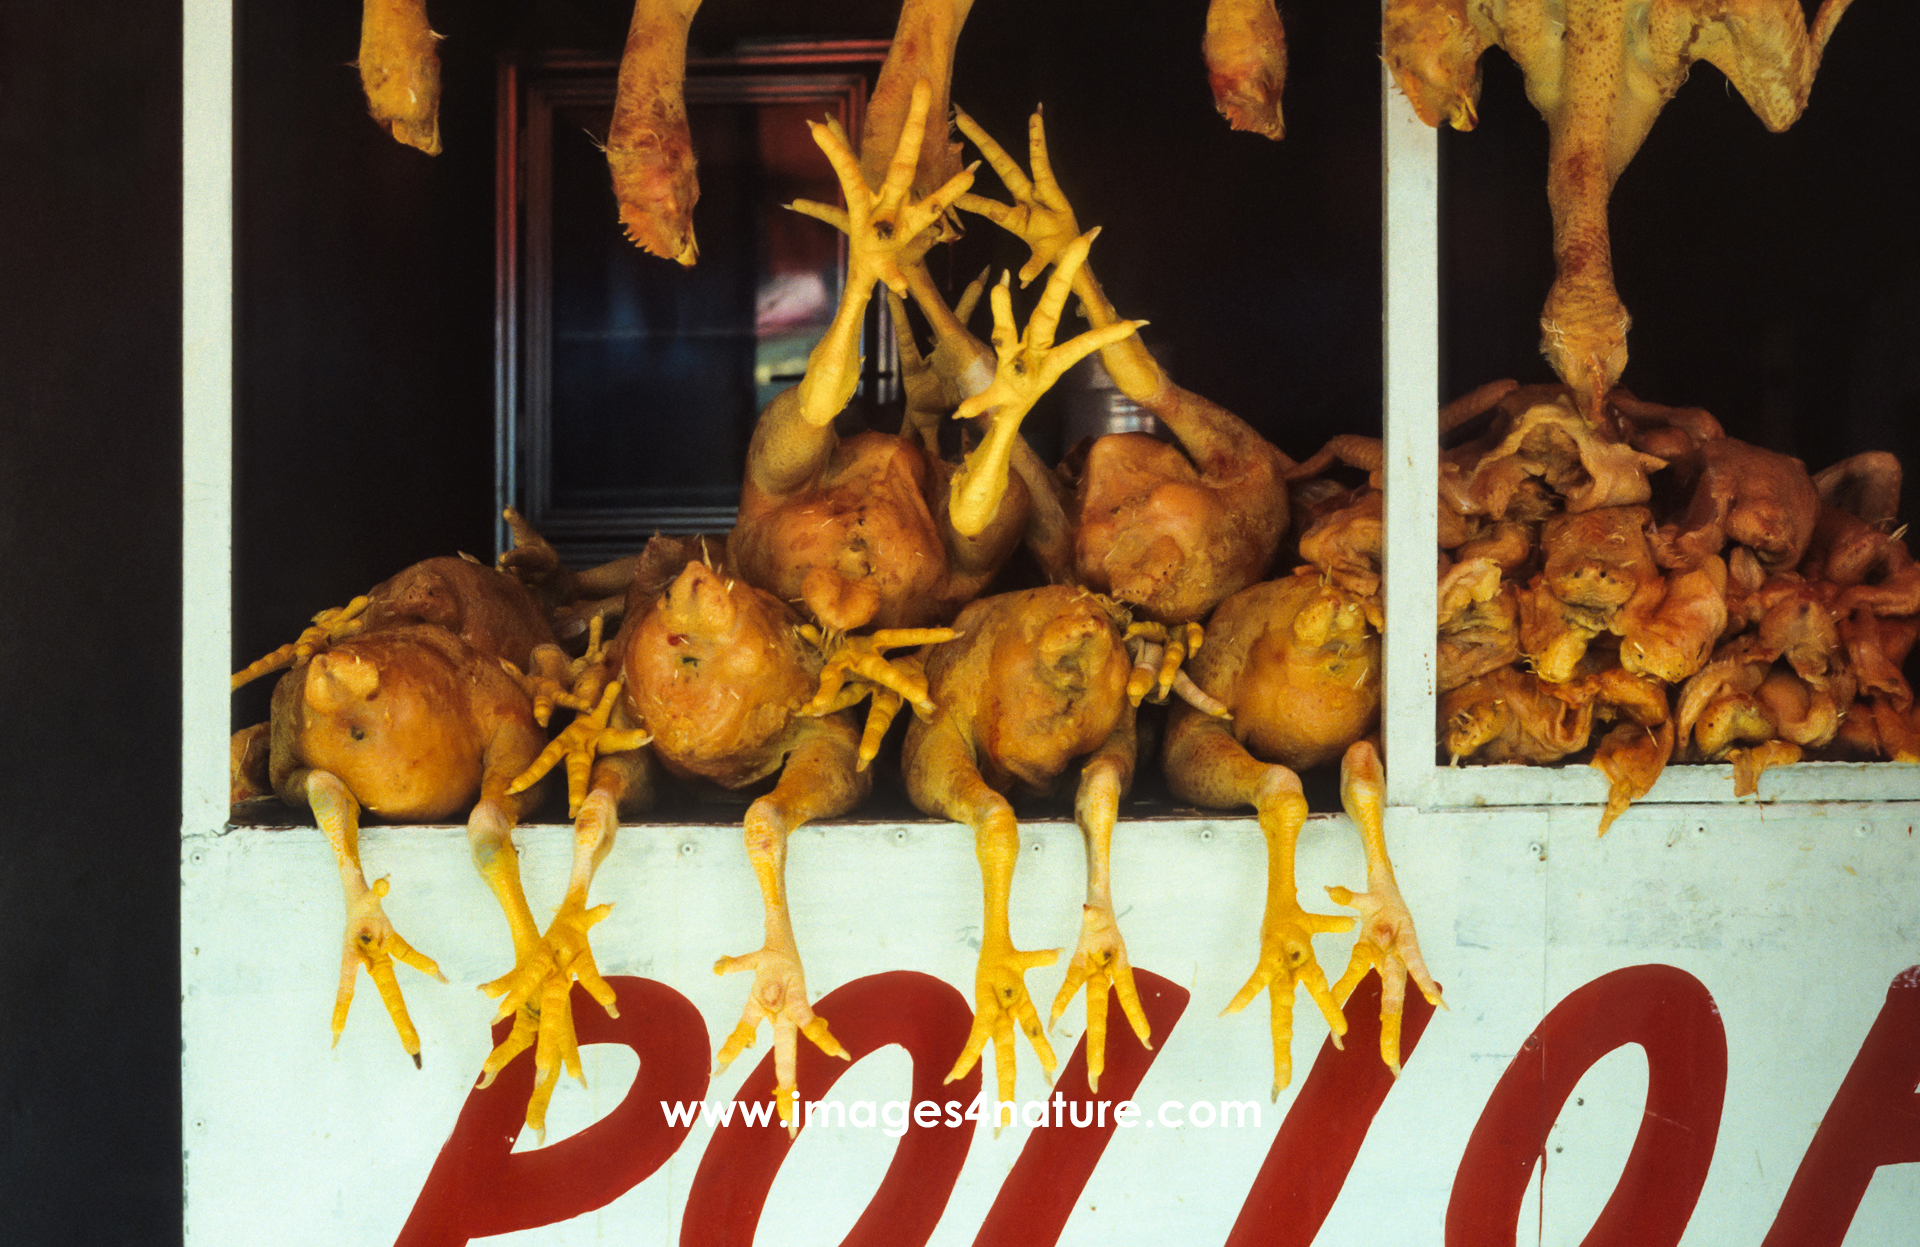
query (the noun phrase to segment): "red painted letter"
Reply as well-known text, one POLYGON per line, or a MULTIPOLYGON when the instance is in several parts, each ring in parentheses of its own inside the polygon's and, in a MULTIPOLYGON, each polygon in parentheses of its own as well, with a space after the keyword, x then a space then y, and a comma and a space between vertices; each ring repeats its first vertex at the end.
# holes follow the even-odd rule
MULTIPOLYGON (((1325 1041, 1248 1194, 1226 1247, 1306 1247, 1313 1242, 1340 1192, 1367 1131, 1396 1079, 1379 1055, 1380 980, 1375 972, 1363 980, 1343 1009, 1349 1026, 1343 1049, 1325 1041)), ((1401 1040, 1403 1066, 1409 1061, 1435 1009, 1417 991, 1408 993, 1401 1040)))
POLYGON ((1502 1076, 1472 1133, 1455 1180, 1446 1225, 1448 1247, 1508 1247, 1515 1242, 1520 1204, 1534 1165, 1542 1156, 1549 1130, 1581 1076, 1604 1055, 1630 1042, 1646 1049, 1649 1077, 1644 1117, 1622 1176, 1582 1247, 1652 1247, 1677 1243, 1695 1207, 1712 1157, 1723 1103, 1727 1070, 1725 1032, 1711 996, 1695 977, 1668 965, 1645 965, 1613 971, 1575 991, 1549 1013, 1502 1076))
POLYGON ((1894 978, 1885 1003, 1825 1115, 1792 1182, 1763 1247, 1819 1247, 1841 1243, 1876 1169, 1882 1165, 1920 1162, 1920 1042, 1920 966, 1912 966, 1894 978))
MULTIPOLYGON (((975 1247, 1039 1247, 1056 1242, 1079 1196, 1114 1132, 1116 1123, 1108 1116, 1100 1124, 1051 1126, 1033 1130, 975 1239, 975 1247)), ((1176 984, 1136 967, 1135 982, 1156 1049, 1143 1048, 1128 1025, 1115 1024, 1108 1030, 1107 1063, 1098 1097, 1088 1089, 1084 1035, 1055 1086, 1056 1095, 1064 1096, 1067 1107, 1061 1121, 1072 1123, 1071 1106, 1104 1100, 1114 1104, 1131 1099, 1150 1065, 1167 1041, 1191 995, 1176 984)), ((1113 1012, 1109 994, 1110 1023, 1113 1012)))
MULTIPOLYGON (((980 1089, 979 1067, 950 1088, 941 1082, 964 1043, 973 1018, 964 998, 952 986, 923 973, 895 971, 866 977, 838 987, 815 1006, 855 1062, 888 1043, 905 1046, 913 1061, 911 1101, 970 1101, 980 1089)), ((776 1116, 768 1127, 750 1127, 737 1119, 716 1130, 693 1178, 682 1226, 682 1247, 717 1247, 722 1244, 751 1244, 770 1186, 792 1143, 776 1116)), ((924 1244, 942 1213, 966 1157, 974 1122, 959 1127, 908 1125, 880 1187, 845 1240, 845 1245, 924 1244)), ((850 1065, 802 1042, 795 1077, 803 1097, 820 1098, 850 1065)), ((773 1057, 770 1053, 740 1086, 736 1103, 767 1102, 774 1093, 773 1057)))
MULTIPOLYGON (((516 1155, 510 1152, 521 1130, 534 1079, 534 1054, 524 1053, 507 1066, 489 1088, 471 1091, 397 1241, 396 1247, 459 1247, 469 1240, 558 1222, 604 1206, 654 1172, 682 1143, 691 1125, 669 1126, 659 1102, 698 1101, 707 1087, 708 1035, 699 1013, 687 999, 666 985, 628 975, 610 977, 622 1014, 613 1020, 576 983, 571 1001, 579 1044, 618 1043, 632 1047, 640 1057, 640 1069, 622 1102, 592 1126, 550 1146, 516 1155)), ((494 1028, 495 1043, 505 1039, 511 1019, 494 1028)))

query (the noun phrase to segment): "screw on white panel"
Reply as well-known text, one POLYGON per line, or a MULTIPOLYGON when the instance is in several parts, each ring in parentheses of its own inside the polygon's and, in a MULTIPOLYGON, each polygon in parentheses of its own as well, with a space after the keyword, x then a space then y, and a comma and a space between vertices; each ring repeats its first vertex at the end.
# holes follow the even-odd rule
POLYGON ((1204 828, 1199 832, 1199 837, 1202 842, 1209 842, 1213 839, 1214 831, 1210 828, 1204 828))
POLYGON ((896 829, 895 836, 896 842, 904 844, 907 840, 908 834, 905 828, 896 829))
POLYGON ((1541 840, 1534 840, 1529 842, 1527 848, 1528 852, 1539 860, 1543 861, 1547 859, 1546 844, 1541 840))
POLYGON ((682 843, 679 847, 680 853, 684 856, 692 856, 696 851, 696 845, 690 841, 682 843))
POLYGON ((1871 828, 1868 824, 1864 824, 1857 825, 1855 833, 1858 838, 1865 838, 1870 834, 1871 828))
POLYGON ((203 861, 203 854, 197 850, 189 853, 189 860, 191 864, 198 865, 203 861))
POLYGON ((1708 828, 1704 822, 1696 822, 1693 827, 1692 830, 1695 835, 1706 835, 1708 828))
POLYGON ((1035 840, 1030 845, 1030 851, 1037 855, 1043 851, 1043 846, 1041 841, 1035 840))

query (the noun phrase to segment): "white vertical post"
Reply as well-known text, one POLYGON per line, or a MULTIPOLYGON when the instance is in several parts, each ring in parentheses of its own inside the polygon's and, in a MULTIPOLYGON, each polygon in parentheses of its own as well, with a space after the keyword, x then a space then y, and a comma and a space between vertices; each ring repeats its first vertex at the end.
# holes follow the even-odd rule
POLYGON ((231 0, 194 0, 184 6, 183 46, 182 329, 183 508, 182 560, 182 833, 205 832, 226 822, 230 651, 233 315, 233 29, 231 0))
POLYGON ((1434 772, 1438 454, 1437 411, 1439 400, 1438 169, 1436 132, 1419 120, 1382 65, 1384 421, 1386 496, 1385 604, 1386 620, 1383 720, 1389 805, 1418 806, 1434 772))

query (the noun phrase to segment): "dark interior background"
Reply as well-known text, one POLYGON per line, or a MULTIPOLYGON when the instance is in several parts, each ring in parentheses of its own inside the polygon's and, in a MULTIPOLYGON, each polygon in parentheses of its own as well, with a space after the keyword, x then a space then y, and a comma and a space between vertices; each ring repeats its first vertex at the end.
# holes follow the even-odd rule
MULTIPOLYGON (((178 975, 179 5, 15 0, 0 11, 0 548, 13 588, 0 597, 0 705, 8 710, 0 795, 0 903, 7 955, 0 959, 0 1226, 20 1242, 167 1242, 179 1236, 178 975)), ((433 160, 391 142, 366 119, 353 72, 359 5, 247 2, 239 26, 235 651, 243 662, 291 637, 307 616, 432 553, 490 550, 492 527, 492 177, 494 57, 509 45, 618 49, 628 17, 618 0, 442 2, 445 154, 433 160)), ((1229 133, 1212 112, 1197 54, 1203 4, 978 1, 962 40, 954 96, 1004 141, 1018 142, 1027 109, 1045 103, 1056 163, 1084 223, 1106 225, 1094 263, 1123 314, 1149 318, 1181 381, 1241 413, 1291 454, 1305 455, 1333 432, 1379 429, 1377 37, 1372 5, 1282 3, 1292 54, 1284 143, 1229 133)), ((1615 262, 1635 324, 1627 384, 1645 398, 1709 407, 1735 432, 1822 464, 1867 447, 1911 457, 1920 411, 1919 113, 1905 87, 1920 11, 1894 0, 1862 0, 1839 26, 1806 117, 1787 135, 1768 135, 1710 66, 1673 101, 1614 197, 1615 262)), ((1544 133, 1501 54, 1489 54, 1481 129, 1443 137, 1446 393, 1503 375, 1545 380, 1534 322, 1551 273, 1543 183, 1544 133)), ((883 0, 714 0, 695 25, 696 47, 719 51, 746 35, 890 33, 894 7, 883 0)), ((995 247, 982 224, 953 263, 957 284, 995 247)), ((236 720, 264 717, 261 703, 236 698, 236 720)))

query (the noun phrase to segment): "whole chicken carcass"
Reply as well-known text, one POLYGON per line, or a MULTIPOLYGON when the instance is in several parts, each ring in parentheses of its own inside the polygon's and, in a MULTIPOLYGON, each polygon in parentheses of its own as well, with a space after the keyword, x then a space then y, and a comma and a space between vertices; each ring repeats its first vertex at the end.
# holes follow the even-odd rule
POLYGON ((507 918, 516 968, 485 988, 503 998, 500 1017, 515 1016, 516 1053, 538 1038, 538 1077, 527 1120, 538 1129, 561 1063, 580 1073, 565 998, 575 977, 611 1012, 615 995, 596 970, 583 933, 606 910, 586 911, 584 886, 564 904, 546 933, 539 931, 522 887, 512 830, 540 798, 536 787, 515 782, 548 744, 532 689, 564 683, 569 665, 528 590, 506 573, 460 559, 443 558, 412 566, 338 612, 325 612, 303 638, 236 676, 236 682, 291 664, 274 690, 270 766, 271 787, 290 804, 309 805, 335 853, 349 912, 333 1026, 336 1039, 346 1021, 358 968, 364 967, 377 985, 406 1050, 418 1061, 420 1045, 393 973, 395 960, 438 976, 437 968, 394 930, 381 905, 388 884, 366 885, 357 836, 362 809, 393 820, 428 823, 465 810, 474 863, 507 918))
POLYGON ((1305 986, 1337 1038, 1346 1028, 1339 1006, 1371 967, 1383 976, 1381 1057, 1397 1071, 1405 985, 1410 975, 1428 1000, 1439 1003, 1439 989, 1426 972, 1411 917, 1394 879, 1383 831, 1384 782, 1373 733, 1380 707, 1380 639, 1364 603, 1308 566, 1284 578, 1255 585, 1225 600, 1212 617, 1206 644, 1188 663, 1193 682, 1230 710, 1230 717, 1210 716, 1185 703, 1171 709, 1162 766, 1174 794, 1210 809, 1253 805, 1268 847, 1267 889, 1258 966, 1227 1008, 1238 1012, 1264 989, 1269 992, 1276 1095, 1291 1079, 1292 1012, 1296 987, 1305 986), (1312 951, 1312 935, 1350 930, 1353 919, 1305 912, 1298 902, 1294 864, 1296 844, 1308 811, 1297 770, 1340 759, 1342 801, 1360 833, 1368 865, 1368 892, 1356 895, 1344 888, 1327 889, 1336 903, 1360 909, 1362 930, 1345 973, 1330 989, 1312 951))
MULTIPOLYGON (((1264 576, 1288 528, 1286 473, 1294 463, 1237 416, 1172 382, 1135 335, 1125 334, 1104 342, 1101 359, 1121 391, 1157 418, 1179 445, 1140 434, 1112 434, 1094 441, 1077 481, 1069 510, 1072 527, 1071 567, 1056 575, 1120 600, 1145 619, 1171 624, 1200 621, 1222 600, 1264 576)), ((957 201, 961 208, 987 216, 1027 244, 1032 254, 1019 275, 1024 284, 1067 256, 1082 233, 1052 171, 1041 114, 1035 112, 1029 123, 1031 178, 963 111, 955 116, 961 131, 979 147, 1011 195, 1010 205, 969 194, 957 201)), ((1125 327, 1085 263, 1070 275, 1072 290, 1096 334, 1125 327)))
POLYGON ((762 949, 744 956, 721 958, 715 972, 752 971, 753 982, 741 1021, 719 1051, 716 1067, 723 1069, 752 1042, 762 1018, 773 1026, 778 1115, 793 1130, 797 1037, 802 1034, 830 1055, 848 1056, 810 1005, 787 902, 785 865, 790 834, 807 821, 843 814, 865 797, 872 781, 857 765, 860 732, 849 714, 802 715, 814 693, 823 658, 801 633, 801 622, 789 606, 696 560, 689 562, 665 593, 646 611, 635 611, 619 655, 633 717, 646 725, 663 768, 680 778, 707 781, 733 791, 777 775, 775 787, 750 805, 744 820, 746 849, 763 894, 766 939, 762 949))
POLYGON ((1109 600, 1066 585, 986 597, 968 606, 955 621, 956 639, 930 647, 923 658, 933 714, 910 723, 903 753, 908 792, 916 807, 971 826, 983 881, 985 920, 976 977, 976 1011, 972 1031, 947 1081, 963 1076, 993 1043, 1000 1101, 1013 1100, 1015 1087, 1014 1025, 1024 1030, 1050 1077, 1055 1059, 1023 981, 1026 970, 1052 964, 1058 953, 1021 951, 1013 946, 1008 910, 1013 871, 1021 852, 1017 822, 1007 794, 1015 785, 1045 791, 1076 762, 1081 762, 1075 810, 1088 844, 1089 877, 1080 940, 1051 1013, 1056 1021, 1084 982, 1088 992, 1088 1075, 1095 1086, 1104 1061, 1107 992, 1113 990, 1142 1043, 1150 1037, 1110 898, 1108 860, 1119 800, 1131 783, 1136 757, 1133 704, 1127 690, 1132 667, 1121 626, 1126 614, 1109 600))

